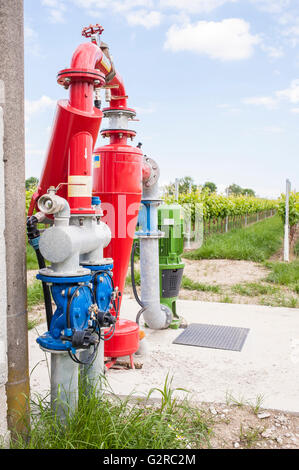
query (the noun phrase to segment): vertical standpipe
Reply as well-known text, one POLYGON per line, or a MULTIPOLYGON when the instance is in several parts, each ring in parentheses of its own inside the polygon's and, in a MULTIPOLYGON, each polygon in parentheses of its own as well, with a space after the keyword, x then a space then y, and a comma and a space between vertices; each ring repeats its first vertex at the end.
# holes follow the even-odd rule
POLYGON ((140 242, 140 268, 141 290, 141 302, 143 306, 139 314, 142 313, 146 324, 153 329, 163 329, 168 327, 172 321, 172 311, 165 305, 160 305, 160 285, 159 262, 159 240, 164 234, 158 230, 158 207, 161 202, 158 192, 159 168, 155 161, 148 157, 144 157, 144 165, 151 167, 150 177, 143 182, 142 204, 143 204, 142 212, 139 220, 141 228, 136 234, 140 242))

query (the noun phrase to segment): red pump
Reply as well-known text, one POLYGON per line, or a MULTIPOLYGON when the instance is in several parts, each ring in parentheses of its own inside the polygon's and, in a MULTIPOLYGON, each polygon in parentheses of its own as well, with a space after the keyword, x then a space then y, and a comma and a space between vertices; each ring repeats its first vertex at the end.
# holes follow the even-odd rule
MULTIPOLYGON (((112 232, 112 239, 104 254, 108 258, 112 258, 114 262, 114 282, 122 293, 124 287, 141 199, 142 189, 142 179, 147 180, 150 176, 150 170, 143 164, 143 154, 140 149, 127 144, 127 139, 136 136, 135 131, 128 129, 128 122, 134 119, 135 111, 127 107, 127 97, 122 79, 115 70, 106 44, 100 41, 99 36, 104 29, 99 25, 83 28, 82 36, 91 37, 91 43, 80 44, 73 55, 70 68, 58 72, 58 83, 70 90, 69 101, 58 101, 56 116, 49 146, 38 188, 32 199, 28 214, 32 215, 40 196, 46 193, 49 187, 57 188, 57 194, 68 200, 72 214, 92 214, 97 212, 92 203, 92 195, 100 197, 106 220, 112 232), (102 87, 111 89, 110 107, 101 111, 94 106, 94 90, 102 87), (109 118, 109 128, 102 130, 102 137, 110 137, 110 144, 97 149, 94 154, 92 171, 92 155, 103 116, 109 118)), ((135 322, 118 319, 113 338, 105 343, 105 356, 113 359, 110 365, 120 356, 130 355, 132 368, 134 367, 132 355, 139 348, 139 328, 135 322)))

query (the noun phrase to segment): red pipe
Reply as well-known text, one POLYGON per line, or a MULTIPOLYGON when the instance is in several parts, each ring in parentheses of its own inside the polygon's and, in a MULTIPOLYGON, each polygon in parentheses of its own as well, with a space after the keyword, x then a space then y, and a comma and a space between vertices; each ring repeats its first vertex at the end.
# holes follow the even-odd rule
MULTIPOLYGON (((70 68, 59 73, 59 83, 66 85, 66 79, 70 81, 69 102, 58 102, 57 111, 49 146, 38 188, 32 199, 29 210, 28 215, 32 214, 39 198, 51 186, 57 187, 60 183, 64 183, 59 191, 59 195, 68 199, 73 212, 81 209, 91 210, 91 188, 89 184, 80 187, 74 183, 67 188, 67 185, 73 177, 80 176, 87 177, 86 182, 91 176, 91 169, 92 153, 97 137, 102 118, 102 112, 94 107, 94 89, 97 69, 106 77, 111 72, 113 67, 109 58, 98 45, 91 42, 79 45, 72 56, 70 68)), ((124 109, 127 105, 126 92, 122 78, 117 72, 108 85, 115 86, 118 88, 111 88, 111 107, 115 109, 124 109)), ((99 85, 103 86, 103 78, 99 77, 99 85)), ((123 144, 127 140, 123 138, 123 144)))
MULTIPOLYGON (((71 68, 80 69, 78 68, 89 69, 99 69, 106 77, 113 67, 109 59, 98 46, 93 43, 82 43, 76 50, 72 57, 71 68), (110 65, 110 70, 106 68, 108 62, 110 65)), ((126 93, 122 77, 121 77, 117 71, 114 77, 107 85, 116 86, 118 88, 112 88, 111 92, 113 103, 112 108, 126 108, 127 104, 126 93), (121 97, 118 100, 117 97, 121 97)), ((74 94, 75 102, 81 101, 84 94, 77 92, 77 89, 73 90, 73 85, 71 85, 71 90, 70 101, 72 105, 72 96, 74 94), (81 95, 77 97, 77 93, 81 95)))
POLYGON ((112 81, 108 84, 111 85, 118 85, 118 88, 112 88, 111 91, 111 96, 112 100, 111 107, 115 109, 118 108, 126 108, 127 106, 127 102, 126 93, 122 77, 116 72, 116 74, 112 81), (115 98, 120 97, 119 100, 115 98))
MULTIPOLYGON (((71 65, 70 69, 83 70, 100 69, 100 63, 103 57, 103 52, 99 47, 92 43, 83 43, 76 49, 72 57, 71 65)), ((70 87, 70 94, 69 101, 71 106, 86 112, 93 112, 94 104, 94 84, 90 81, 83 81, 79 80, 72 80, 70 87)))

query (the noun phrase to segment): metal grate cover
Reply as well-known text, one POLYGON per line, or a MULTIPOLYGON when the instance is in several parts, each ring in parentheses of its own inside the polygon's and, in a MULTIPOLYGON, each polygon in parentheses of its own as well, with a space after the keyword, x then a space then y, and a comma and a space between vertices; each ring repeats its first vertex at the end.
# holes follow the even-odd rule
POLYGON ((179 344, 186 345, 209 348, 237 351, 241 351, 250 330, 246 328, 206 324, 194 324, 189 325, 173 342, 173 344, 179 344))

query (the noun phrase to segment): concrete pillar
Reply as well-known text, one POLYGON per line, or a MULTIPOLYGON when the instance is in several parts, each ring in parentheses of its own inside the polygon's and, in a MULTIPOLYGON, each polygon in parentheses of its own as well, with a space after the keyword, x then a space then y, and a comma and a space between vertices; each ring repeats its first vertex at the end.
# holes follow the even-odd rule
POLYGON ((19 421, 19 416, 27 411, 27 398, 29 394, 28 355, 27 315, 26 306, 26 259, 25 206, 25 169, 24 120, 24 36, 23 13, 23 0, 0 0, 0 79, 3 83, 5 95, 5 101, 3 105, 4 129, 4 146, 5 222, 6 268, 7 300, 7 343, 8 377, 6 388, 8 411, 8 426, 11 431, 16 427, 20 431, 24 430, 24 423, 19 421))
MULTIPOLYGON (((7 432, 7 422, 6 418, 7 412, 6 398, 5 385, 7 381, 7 332, 6 319, 7 309, 6 286, 6 267, 5 244, 4 232, 5 228, 5 199, 4 192, 0 190, 0 279, 2 294, 0 297, 0 437, 5 436, 7 432)), ((3 135, 4 131, 3 112, 2 106, 4 101, 3 87, 1 87, 0 94, 0 187, 4 187, 4 173, 3 150, 3 135)))

